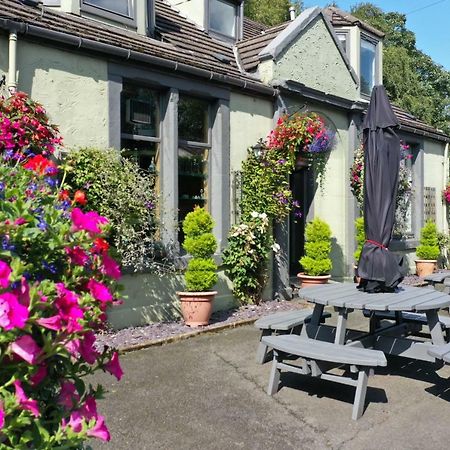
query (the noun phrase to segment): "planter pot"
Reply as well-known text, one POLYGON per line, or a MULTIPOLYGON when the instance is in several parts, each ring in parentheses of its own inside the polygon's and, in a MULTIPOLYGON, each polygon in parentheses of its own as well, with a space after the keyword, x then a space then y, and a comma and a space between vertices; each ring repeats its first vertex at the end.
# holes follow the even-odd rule
POLYGON ((424 277, 432 274, 436 268, 437 266, 437 260, 415 260, 416 268, 416 274, 420 277, 424 277))
POLYGON ((206 292, 177 292, 181 302, 181 309, 185 323, 191 327, 196 327, 208 325, 210 317, 212 313, 213 305, 213 301, 218 291, 208 291, 206 292))
POLYGON ((327 284, 329 280, 331 277, 331 275, 311 276, 307 275, 303 273, 296 274, 299 279, 301 283, 301 287, 307 287, 316 285, 321 284, 327 284))

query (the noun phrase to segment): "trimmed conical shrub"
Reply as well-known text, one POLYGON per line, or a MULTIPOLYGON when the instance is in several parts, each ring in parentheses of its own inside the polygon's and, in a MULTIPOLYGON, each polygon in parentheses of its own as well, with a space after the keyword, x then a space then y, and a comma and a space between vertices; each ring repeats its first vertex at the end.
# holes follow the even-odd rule
POLYGON ((306 241, 305 246, 305 255, 300 259, 300 263, 304 269, 304 273, 311 276, 326 275, 330 273, 332 266, 332 262, 330 258, 331 248, 331 231, 329 225, 325 222, 318 218, 307 224, 305 231, 305 237, 306 241))
POLYGON ((433 221, 429 220, 421 230, 420 244, 416 250, 416 254, 419 259, 428 260, 435 260, 439 258, 440 252, 438 241, 438 234, 436 225, 433 221))

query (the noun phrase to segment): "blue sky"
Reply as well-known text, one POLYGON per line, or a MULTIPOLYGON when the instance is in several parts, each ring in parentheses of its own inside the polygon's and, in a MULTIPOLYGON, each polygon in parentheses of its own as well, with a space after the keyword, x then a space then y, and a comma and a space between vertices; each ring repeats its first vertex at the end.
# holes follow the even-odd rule
MULTIPOLYGON (((416 44, 419 49, 431 56, 433 60, 444 66, 448 70, 450 70, 450 0, 375 0, 371 2, 385 11, 396 11, 407 14, 407 27, 416 34, 416 44)), ((337 0, 337 3, 341 9, 349 11, 351 6, 362 2, 357 0, 337 0)), ((331 2, 328 0, 304 0, 304 7, 319 6, 323 7, 331 2)))

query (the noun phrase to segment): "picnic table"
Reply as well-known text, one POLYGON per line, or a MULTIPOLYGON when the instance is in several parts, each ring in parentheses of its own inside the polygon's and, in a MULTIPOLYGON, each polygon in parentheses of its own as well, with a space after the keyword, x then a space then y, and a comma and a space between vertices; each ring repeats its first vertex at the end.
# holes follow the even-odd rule
POLYGON ((336 283, 311 287, 302 289, 300 293, 305 300, 315 305, 311 319, 308 325, 303 328, 302 335, 309 337, 317 337, 321 326, 320 321, 325 306, 333 306, 338 313, 337 325, 335 330, 334 343, 341 345, 351 345, 379 350, 387 354, 434 362, 436 358, 432 354, 432 347, 442 346, 446 343, 438 311, 450 305, 450 298, 448 294, 427 288, 404 286, 391 293, 368 293, 357 290, 354 283, 336 283), (348 337, 347 322, 348 314, 355 310, 363 310, 370 313, 370 325, 367 333, 363 333, 356 339, 349 342, 348 337), (411 334, 424 324, 428 325, 432 339, 426 341, 411 339, 411 334), (383 313, 394 313, 395 323, 388 326, 376 326, 379 321, 376 314, 383 313), (417 320, 404 320, 402 315, 406 315, 416 313, 417 320))

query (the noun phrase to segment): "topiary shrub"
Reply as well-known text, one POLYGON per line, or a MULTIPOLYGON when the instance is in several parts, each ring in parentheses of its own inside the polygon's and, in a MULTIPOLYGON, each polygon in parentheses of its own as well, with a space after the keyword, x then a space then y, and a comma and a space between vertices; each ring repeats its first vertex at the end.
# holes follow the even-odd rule
POLYGON ((305 246, 305 255, 300 260, 300 264, 302 265, 305 274, 311 276, 326 275, 330 273, 332 266, 332 262, 329 256, 331 252, 331 231, 329 225, 325 222, 318 218, 317 218, 306 225, 305 236, 306 241, 305 246))
POLYGON ((354 255, 355 264, 357 265, 366 239, 365 236, 364 221, 364 217, 360 217, 355 220, 356 237, 356 241, 357 245, 354 255))
POLYGON ((436 224, 429 219, 421 230, 420 244, 416 250, 416 254, 419 259, 428 260, 436 260, 440 256, 440 252, 438 238, 438 234, 436 224))
POLYGON ((214 225, 211 215, 203 208, 196 206, 194 210, 187 214, 183 222, 183 229, 185 236, 183 247, 193 258, 189 262, 185 274, 186 289, 190 292, 203 292, 211 289, 217 281, 217 266, 212 257, 217 248, 217 242, 212 232, 214 225))

